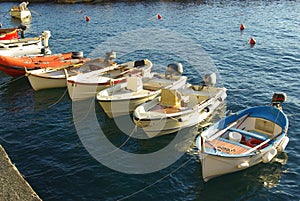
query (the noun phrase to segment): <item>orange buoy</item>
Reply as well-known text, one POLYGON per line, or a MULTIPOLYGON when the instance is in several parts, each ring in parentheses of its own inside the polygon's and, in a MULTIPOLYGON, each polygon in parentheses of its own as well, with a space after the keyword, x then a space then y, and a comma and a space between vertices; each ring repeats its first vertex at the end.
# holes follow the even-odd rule
POLYGON ((90 20, 90 17, 89 16, 85 16, 86 23, 87 22, 91 21, 90 20))
POLYGON ((246 28, 245 27, 242 23, 240 26, 240 30, 242 31, 246 28))
POLYGON ((161 18, 163 17, 159 14, 157 14, 158 21, 159 20, 163 19, 161 18))
POLYGON ((252 37, 251 37, 249 42, 251 46, 252 45, 255 45, 256 44, 256 40, 252 37))

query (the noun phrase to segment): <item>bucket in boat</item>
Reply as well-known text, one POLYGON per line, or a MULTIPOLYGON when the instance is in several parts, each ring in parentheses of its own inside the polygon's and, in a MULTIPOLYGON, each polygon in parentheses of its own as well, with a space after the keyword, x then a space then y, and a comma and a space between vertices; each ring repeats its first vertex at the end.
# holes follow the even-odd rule
POLYGON ((242 138, 242 135, 240 133, 236 132, 230 132, 229 135, 229 139, 236 142, 240 142, 242 138))

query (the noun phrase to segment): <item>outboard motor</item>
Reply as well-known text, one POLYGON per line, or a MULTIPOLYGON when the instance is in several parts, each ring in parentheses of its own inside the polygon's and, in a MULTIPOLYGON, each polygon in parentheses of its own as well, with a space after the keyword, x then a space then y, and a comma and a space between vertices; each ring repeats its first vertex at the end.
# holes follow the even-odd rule
POLYGON ((105 55, 105 63, 108 64, 114 59, 116 59, 116 52, 112 50, 111 52, 107 52, 105 55))
POLYGON ((51 50, 50 50, 48 42, 50 37, 51 37, 51 32, 49 31, 43 31, 42 33, 42 37, 44 48, 44 54, 51 54, 51 50))
POLYGON ((216 83, 216 73, 210 73, 212 74, 208 74, 204 75, 203 80, 203 84, 204 86, 213 87, 216 83))
POLYGON ((183 71, 183 67, 181 63, 171 63, 173 64, 169 64, 166 69, 165 73, 165 77, 167 78, 171 78, 173 76, 178 76, 182 75, 183 71))
POLYGON ((26 26, 21 24, 18 28, 21 34, 21 38, 25 38, 24 31, 28 28, 26 26))
POLYGON ((84 57, 83 54, 83 52, 81 51, 77 51, 79 52, 72 52, 72 59, 80 59, 84 57))
POLYGON ((280 92, 278 93, 274 93, 272 98, 272 102, 271 100, 273 106, 278 107, 276 108, 281 108, 280 104, 286 101, 286 94, 284 92, 280 92))

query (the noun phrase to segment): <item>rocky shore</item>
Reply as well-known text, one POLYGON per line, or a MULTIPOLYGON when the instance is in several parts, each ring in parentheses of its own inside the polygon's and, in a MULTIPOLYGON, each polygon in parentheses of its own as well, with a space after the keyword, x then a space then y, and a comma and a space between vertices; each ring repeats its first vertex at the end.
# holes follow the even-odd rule
POLYGON ((0 144, 0 196, 0 200, 23 201, 41 201, 41 199, 34 191, 24 178, 22 176, 15 166, 12 163, 6 152, 2 146, 0 144))

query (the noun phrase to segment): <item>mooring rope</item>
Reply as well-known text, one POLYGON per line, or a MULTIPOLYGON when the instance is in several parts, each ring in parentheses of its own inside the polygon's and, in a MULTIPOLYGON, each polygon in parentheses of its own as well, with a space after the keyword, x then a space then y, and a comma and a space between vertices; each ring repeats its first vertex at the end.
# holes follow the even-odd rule
POLYGON ((66 89, 63 94, 57 101, 52 104, 47 107, 50 108, 60 102, 65 95, 68 90, 69 89, 66 89))
POLYGON ((153 183, 135 192, 120 199, 118 199, 118 201, 122 201, 123 200, 128 199, 137 194, 140 193, 149 188, 160 182, 183 167, 189 162, 193 159, 195 158, 192 157, 189 159, 181 165, 174 170, 172 171, 168 174, 157 180, 153 183))
POLYGON ((5 86, 17 81, 25 77, 25 75, 23 75, 14 79, 9 82, 3 83, 0 87, 0 88, 5 87, 5 86))

